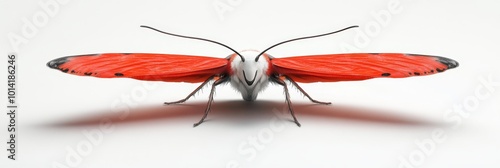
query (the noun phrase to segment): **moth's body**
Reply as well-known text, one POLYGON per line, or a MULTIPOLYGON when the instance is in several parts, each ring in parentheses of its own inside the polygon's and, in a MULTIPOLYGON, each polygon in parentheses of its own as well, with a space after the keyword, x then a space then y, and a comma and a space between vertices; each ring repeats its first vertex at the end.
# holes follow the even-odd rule
POLYGON ((257 62, 253 61, 255 57, 259 52, 252 50, 245 50, 239 53, 247 60, 253 60, 243 62, 242 59, 235 54, 231 55, 230 62, 231 73, 229 79, 232 87, 241 93, 243 99, 247 101, 254 101, 257 97, 258 93, 264 90, 268 85, 270 81, 269 78, 270 72, 270 63, 267 54, 263 54, 265 59, 259 59, 257 62))

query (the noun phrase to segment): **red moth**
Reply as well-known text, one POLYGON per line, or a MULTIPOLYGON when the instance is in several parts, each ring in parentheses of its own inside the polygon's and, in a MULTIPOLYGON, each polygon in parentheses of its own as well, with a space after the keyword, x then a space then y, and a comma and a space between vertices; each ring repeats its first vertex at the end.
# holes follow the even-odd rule
POLYGON ((134 53, 111 53, 71 56, 55 59, 47 63, 50 68, 57 69, 63 72, 83 76, 91 76, 103 78, 132 78, 140 80, 154 81, 203 83, 185 98, 178 101, 164 103, 169 104, 183 103, 197 92, 210 81, 214 81, 211 90, 208 103, 204 114, 200 121, 193 125, 197 126, 202 123, 207 116, 213 101, 213 97, 216 86, 228 82, 241 93, 244 100, 249 101, 254 101, 259 93, 270 83, 275 83, 284 87, 286 101, 290 112, 296 124, 300 125, 295 116, 292 108, 287 86, 286 79, 314 103, 325 104, 330 104, 330 102, 320 102, 310 97, 297 83, 352 81, 383 77, 390 78, 400 78, 433 74, 457 67, 459 62, 443 57, 412 54, 388 53, 359 53, 318 55, 277 58, 271 56, 265 52, 274 47, 292 41, 323 36, 332 34, 356 27, 352 26, 336 31, 319 35, 296 38, 278 43, 259 53, 251 51, 238 52, 224 44, 214 41, 202 38, 179 35, 161 31, 147 26, 140 26, 166 34, 179 37, 201 40, 218 44, 235 52, 226 58, 216 58, 212 57, 168 54, 134 53))

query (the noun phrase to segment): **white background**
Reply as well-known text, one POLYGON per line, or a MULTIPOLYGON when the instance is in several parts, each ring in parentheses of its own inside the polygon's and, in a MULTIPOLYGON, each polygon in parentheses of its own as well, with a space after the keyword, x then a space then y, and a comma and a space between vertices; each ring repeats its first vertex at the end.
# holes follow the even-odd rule
MULTIPOLYGON (((85 167, 319 167, 500 167, 500 140, 499 87, 495 86, 490 90, 486 89, 480 79, 499 81, 498 54, 500 19, 499 2, 492 0, 473 1, 389 0, 367 1, 358 0, 309 2, 297 0, 284 1, 244 0, 168 1, 159 0, 125 1, 69 0, 66 4, 58 3, 59 9, 43 23, 35 24, 37 31, 32 37, 22 36, 23 18, 33 24, 33 17, 48 14, 39 4, 50 0, 22 1, 5 1, 1 2, 1 49, 3 55, 17 50, 19 58, 19 123, 17 161, 8 160, 5 151, 0 154, 0 167, 85 167), (276 57, 346 52, 341 44, 348 44, 357 47, 350 52, 397 52, 427 54, 444 56, 460 61, 460 67, 437 75, 399 79, 379 79, 351 82, 302 84, 303 88, 316 99, 334 102, 330 106, 314 105, 292 88, 291 96, 297 116, 303 126, 299 128, 289 121, 290 115, 280 115, 277 122, 272 110, 286 112, 282 87, 272 86, 258 96, 258 101, 252 104, 242 102, 241 96, 228 85, 217 88, 213 110, 208 121, 196 128, 191 127, 202 115, 208 95, 208 88, 183 105, 162 106, 163 102, 182 98, 195 88, 197 84, 153 82, 145 82, 129 79, 102 79, 69 75, 47 68, 45 63, 61 56, 110 52, 137 52, 203 55, 223 58, 232 52, 213 44, 167 36, 139 27, 147 25, 175 33, 203 37, 222 42, 238 50, 249 49, 261 50, 275 43, 291 38, 327 32, 358 24, 361 28, 326 37, 291 43, 272 49, 269 53, 276 57), (398 4, 387 22, 376 21, 377 14, 388 12, 388 4, 398 4), (8 41, 9 34, 16 34, 26 39, 26 43, 15 45, 8 41), (99 121, 110 119, 113 130, 99 129, 99 121), (354 42, 360 34, 368 34, 368 41, 361 45, 354 42), (89 131, 103 137, 94 142, 84 134, 89 131), (123 108, 131 109, 127 117, 121 118, 123 108), (121 97, 135 96, 128 105, 121 97), (458 115, 455 105, 464 109, 464 115, 458 115), (442 131, 441 138, 433 138, 434 131, 442 131), (488 94, 486 98, 476 97, 478 87, 481 94, 488 94), (248 145, 254 137, 259 146, 248 145), (223 8, 220 12, 214 8, 214 4, 223 8), (77 160, 72 151, 81 156, 77 160), (418 146, 425 142, 424 148, 418 146)), ((7 141, 7 116, 2 113, 0 140, 7 141)), ((2 141, 0 147, 3 152, 8 146, 2 141)))

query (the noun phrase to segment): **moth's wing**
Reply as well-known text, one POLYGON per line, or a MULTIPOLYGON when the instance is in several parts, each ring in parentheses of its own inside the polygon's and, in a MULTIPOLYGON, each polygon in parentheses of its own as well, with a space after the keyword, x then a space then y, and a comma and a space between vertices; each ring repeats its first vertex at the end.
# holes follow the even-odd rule
POLYGON ((312 82, 324 82, 347 81, 362 80, 381 77, 394 78, 402 78, 406 77, 428 75, 433 74, 457 67, 459 65, 457 61, 447 58, 436 56, 409 54, 391 53, 354 53, 350 54, 334 54, 306 56, 300 56, 281 58, 275 58, 271 60, 273 68, 273 72, 279 74, 287 76, 295 81, 307 83, 312 82))
POLYGON ((57 69, 70 74, 84 76, 92 76, 102 78, 131 78, 141 80, 175 82, 188 82, 193 83, 202 82, 214 75, 225 73, 227 71, 228 59, 199 56, 195 56, 168 54, 134 53, 106 53, 104 54, 98 54, 71 56, 55 59, 47 63, 50 68, 57 69))

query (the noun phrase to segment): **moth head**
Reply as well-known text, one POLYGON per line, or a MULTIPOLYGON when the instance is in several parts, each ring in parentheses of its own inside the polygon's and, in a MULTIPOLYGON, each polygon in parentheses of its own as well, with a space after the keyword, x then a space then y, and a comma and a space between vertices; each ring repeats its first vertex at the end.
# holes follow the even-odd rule
POLYGON ((233 71, 238 78, 244 85, 248 87, 252 87, 256 85, 257 82, 258 84, 259 79, 265 77, 265 72, 267 71, 268 67, 268 63, 266 59, 261 59, 257 61, 252 61, 256 58, 255 57, 259 52, 255 50, 245 50, 240 52, 240 53, 246 61, 242 61, 239 57, 234 57, 234 59, 232 63, 233 71))

